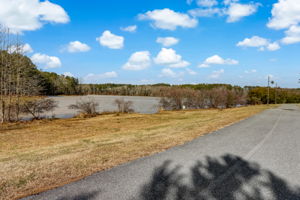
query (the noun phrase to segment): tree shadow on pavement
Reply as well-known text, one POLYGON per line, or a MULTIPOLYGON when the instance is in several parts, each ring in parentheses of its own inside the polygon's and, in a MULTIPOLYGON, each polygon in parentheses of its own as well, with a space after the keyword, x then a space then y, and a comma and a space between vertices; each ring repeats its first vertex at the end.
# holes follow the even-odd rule
POLYGON ((284 180, 270 171, 261 168, 258 164, 249 162, 239 157, 229 154, 218 158, 207 157, 205 162, 201 162, 199 161, 189 169, 189 173, 184 173, 183 167, 179 166, 174 166, 171 161, 166 161, 159 167, 155 169, 150 181, 142 187, 140 195, 133 199, 152 200, 224 200, 300 200, 300 190, 299 186, 293 188, 284 180))
POLYGON ((98 192, 90 192, 88 193, 89 192, 81 194, 71 196, 63 197, 56 199, 57 200, 89 200, 96 199, 97 195, 100 193, 98 192))

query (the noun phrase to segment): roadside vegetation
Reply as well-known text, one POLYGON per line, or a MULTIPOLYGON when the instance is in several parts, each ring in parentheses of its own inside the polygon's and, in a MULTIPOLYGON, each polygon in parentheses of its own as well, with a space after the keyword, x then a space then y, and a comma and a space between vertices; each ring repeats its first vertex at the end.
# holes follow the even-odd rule
MULTIPOLYGON (((227 84, 200 84, 172 85, 161 83, 162 84, 146 85, 114 84, 81 84, 77 78, 42 71, 37 68, 28 57, 24 55, 22 43, 17 36, 10 34, 9 30, 0 26, 0 123, 19 121, 23 115, 31 114, 35 120, 42 117, 40 114, 51 111, 55 108, 55 101, 50 106, 50 102, 35 100, 26 102, 29 97, 37 96, 58 95, 87 95, 91 94, 106 95, 151 96, 158 97, 162 97, 161 105, 163 109, 168 110, 215 108, 223 109, 247 105, 266 104, 269 95, 269 102, 273 104, 288 103, 300 103, 300 89, 271 88, 268 96, 269 89, 265 87, 244 87, 234 86, 227 84), (29 106, 35 106, 43 103, 48 103, 48 108, 39 106, 39 113, 33 113, 29 106)), ((132 103, 121 101, 115 103, 120 113, 133 112, 132 107, 132 103)), ((85 105, 76 105, 81 107, 85 105)))
POLYGON ((44 120, 29 122, 8 123, 0 125, 0 199, 14 199, 42 191, 74 181, 98 171, 108 169, 112 167, 135 159, 163 151, 171 147, 182 144, 233 123, 251 116, 271 107, 265 105, 225 109, 209 109, 182 111, 164 111, 160 113, 151 115, 133 114, 114 114, 100 115, 93 118, 79 118, 52 120, 44 120))
MULTIPOLYGON (((23 52, 23 47, 17 36, 11 35, 8 29, 0 27, 0 175, 0 199, 13 199, 41 191, 73 181, 97 171, 107 169, 120 164, 182 144, 197 137, 248 117, 271 107, 266 105, 252 106, 247 106, 267 103, 267 88, 259 87, 242 87, 223 84, 172 85, 166 84, 144 85, 112 84, 82 84, 76 78, 43 71, 39 70, 23 52), (88 94, 131 96, 150 96, 161 97, 160 105, 162 112, 151 115, 134 114, 133 103, 120 98, 113 102, 117 109, 115 114, 104 114, 98 113, 98 103, 93 100, 80 101, 68 107, 77 110, 83 118, 63 119, 59 120, 55 119, 41 120, 44 113, 53 111, 58 103, 45 97, 49 95, 90 95, 88 94), (23 116, 30 116, 34 120, 30 122, 21 121, 23 116)), ((270 103, 300 103, 300 89, 292 89, 272 88, 269 95, 270 103)))
POLYGON ((77 101, 76 104, 69 105, 69 109, 71 109, 78 110, 80 115, 84 116, 85 117, 92 117, 98 115, 97 109, 99 105, 100 104, 96 102, 91 98, 89 99, 84 101, 84 100, 77 101))

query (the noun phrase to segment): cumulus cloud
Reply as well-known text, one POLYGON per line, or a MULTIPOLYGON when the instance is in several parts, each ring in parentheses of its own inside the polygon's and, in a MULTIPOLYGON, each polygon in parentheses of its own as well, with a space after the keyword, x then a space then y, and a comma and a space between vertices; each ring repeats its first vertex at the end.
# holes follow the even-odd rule
POLYGON ((198 0, 197 3, 197 5, 205 7, 211 7, 216 5, 219 3, 215 0, 198 0))
POLYGON ((269 21, 270 22, 266 25, 270 28, 277 29, 285 29, 291 27, 291 26, 299 24, 300 20, 300 4, 298 0, 279 0, 278 2, 273 5, 272 12, 272 16, 269 21))
POLYGON ((136 52, 131 55, 128 61, 122 68, 126 70, 143 70, 149 67, 151 64, 150 52, 148 51, 138 51, 140 52, 136 52))
POLYGON ((45 54, 35 53, 31 58, 32 62, 46 69, 53 68, 57 68, 62 66, 61 62, 59 58, 54 56, 49 56, 45 54))
POLYGON ((286 36, 282 39, 282 43, 285 44, 291 44, 300 42, 300 26, 292 26, 285 32, 286 36))
POLYGON ((203 63, 198 66, 201 68, 206 68, 211 66, 212 65, 236 65, 240 63, 237 60, 231 59, 230 58, 226 59, 223 58, 218 55, 213 55, 215 56, 208 57, 203 63))
MULTIPOLYGON (((218 1, 216 0, 196 0, 197 5, 203 7, 210 7, 218 5, 218 1)), ((192 2, 195 0, 188 0, 186 1, 188 5, 189 3, 189 5, 193 3, 192 2)))
POLYGON ((256 3, 257 4, 253 3, 244 4, 238 3, 238 0, 227 0, 223 1, 223 6, 215 6, 219 4, 218 3, 210 0, 203 0, 202 4, 197 4, 201 7, 195 9, 189 10, 189 14, 195 17, 204 17, 223 16, 227 16, 227 22, 230 23, 236 22, 240 20, 244 17, 249 16, 255 13, 257 10, 260 4, 256 3))
POLYGON ((258 36, 254 36, 250 38, 245 38, 244 40, 237 43, 237 46, 242 47, 255 47, 262 51, 267 49, 267 50, 271 51, 275 51, 279 49, 280 49, 280 44, 279 46, 278 42, 271 42, 267 39, 258 36))
POLYGON ((226 12, 227 16, 228 14, 227 22, 232 23, 232 22, 236 22, 243 18, 244 17, 254 14, 257 10, 259 4, 252 4, 254 3, 246 4, 234 3, 230 3, 229 6, 228 10, 226 12))
POLYGON ((167 8, 165 8, 165 9, 149 11, 144 14, 141 14, 137 17, 141 20, 149 20, 153 21, 152 25, 156 28, 164 29, 169 30, 176 30, 178 26, 179 27, 186 28, 192 28, 197 26, 198 22, 196 19, 192 18, 188 15, 183 13, 176 12, 167 8))
POLYGON ((8 52, 11 53, 16 53, 25 54, 32 53, 33 51, 32 47, 27 43, 26 44, 17 46, 18 45, 13 45, 9 47, 8 52))
POLYGON ((173 68, 181 68, 186 67, 190 65, 190 63, 184 60, 183 60, 181 55, 177 54, 175 50, 171 48, 162 48, 160 52, 158 54, 154 59, 155 64, 167 66, 173 68))
POLYGON ((189 10, 189 14, 195 17, 211 17, 216 15, 220 16, 224 15, 224 10, 223 10, 219 8, 197 8, 195 9, 189 10))
POLYGON ((73 41, 69 43, 67 47, 67 51, 70 53, 82 52, 86 52, 90 50, 91 48, 86 44, 82 43, 79 41, 73 41))
POLYGON ((169 67, 174 68, 182 68, 186 67, 190 65, 190 63, 184 60, 179 61, 178 63, 170 64, 169 67))
POLYGON ((230 5, 230 4, 238 2, 240 0, 224 0, 223 3, 225 5, 230 5))
POLYGON ((131 25, 133 26, 121 27, 121 29, 122 31, 129 32, 133 33, 136 32, 137 28, 137 25, 131 25))
POLYGON ((300 4, 298 0, 278 0, 278 2, 274 4, 273 5, 272 12, 272 16, 269 21, 267 25, 269 28, 278 30, 281 29, 286 29, 284 38, 282 38, 281 43, 286 44, 291 44, 300 42, 300 24, 299 26, 300 20, 300 4))
POLYGON ((211 75, 208 77, 214 79, 218 79, 221 75, 225 73, 224 69, 220 69, 220 70, 213 71, 211 75))
POLYGON ((74 77, 74 75, 70 72, 64 72, 63 75, 66 76, 70 77, 74 77))
POLYGON ((40 0, 0 0, 0 24, 10 29, 11 33, 21 33, 24 31, 31 31, 39 29, 47 22, 54 23, 68 23, 70 19, 68 15, 64 9, 60 6, 49 1, 45 1, 41 2, 40 0))
POLYGON ((156 42, 161 44, 166 47, 172 46, 178 43, 179 41, 179 39, 172 37, 158 37, 156 41, 156 42))
POLYGON ((115 35, 113 34, 108 30, 105 30, 102 35, 96 39, 100 44, 100 45, 113 49, 122 49, 124 46, 124 37, 115 35))
MULTIPOLYGON (((266 47, 267 50, 271 51, 275 51, 280 49, 281 48, 278 42, 272 42, 274 43, 269 43, 266 47)), ((264 50, 263 48, 262 50, 264 50)))
POLYGON ((117 78, 118 76, 118 74, 114 71, 110 71, 112 72, 106 72, 101 74, 97 74, 91 73, 87 75, 83 78, 84 82, 89 83, 97 83, 102 81, 105 80, 113 78, 117 78))
POLYGON ((188 68, 186 68, 186 72, 190 75, 197 75, 197 72, 194 71, 188 68))
POLYGON ((258 47, 265 46, 269 43, 267 39, 257 36, 254 36, 250 38, 246 38, 242 41, 238 42, 237 46, 250 47, 258 47))

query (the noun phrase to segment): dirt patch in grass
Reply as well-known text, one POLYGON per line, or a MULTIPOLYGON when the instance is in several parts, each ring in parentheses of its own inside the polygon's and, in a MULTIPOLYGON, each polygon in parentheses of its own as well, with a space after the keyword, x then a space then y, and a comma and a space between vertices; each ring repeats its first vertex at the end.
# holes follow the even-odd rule
POLYGON ((200 136, 241 120, 251 116, 271 107, 262 105, 220 110, 213 109, 205 110, 179 111, 165 112, 151 115, 135 114, 126 114, 118 115, 114 114, 102 115, 94 118, 86 119, 67 119, 38 121, 23 123, 1 125, 0 130, 0 199, 15 199, 62 185, 74 181, 98 171, 108 169, 112 167, 138 158, 160 152, 174 146, 182 144, 192 140, 200 136))

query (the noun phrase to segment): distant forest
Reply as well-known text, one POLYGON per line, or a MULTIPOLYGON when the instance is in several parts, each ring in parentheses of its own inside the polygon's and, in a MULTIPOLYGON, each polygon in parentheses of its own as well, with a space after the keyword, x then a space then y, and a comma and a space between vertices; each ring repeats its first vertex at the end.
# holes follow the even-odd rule
MULTIPOLYGON (((0 27, 0 105, 1 121, 4 121, 6 115, 8 120, 13 112, 17 119, 24 103, 23 100, 30 96, 71 95, 90 95, 94 94, 99 95, 142 96, 162 97, 161 104, 165 107, 171 109, 181 109, 188 108, 192 109, 203 108, 226 108, 249 104, 284 103, 300 103, 300 89, 287 89, 283 88, 246 86, 246 87, 235 86, 227 84, 195 84, 173 85, 163 83, 150 85, 113 84, 109 83, 105 84, 81 84, 77 78, 57 74, 52 72, 45 72, 38 69, 26 55, 22 51, 23 47, 21 43, 9 33, 9 30, 0 27)), ((34 101, 31 105, 33 107, 34 101)))
MULTIPOLYGON (((61 75, 51 72, 40 71, 32 62, 28 57, 16 52, 9 53, 3 49, 0 53, 0 86, 2 95, 7 95, 12 94, 17 95, 19 92, 21 96, 46 95, 90 95, 94 94, 101 95, 141 96, 165 97, 172 90, 180 90, 182 94, 191 90, 207 93, 207 91, 216 91, 221 89, 229 92, 232 91, 241 91, 245 94, 247 94, 247 100, 248 104, 263 104, 267 103, 268 95, 268 87, 248 86, 244 87, 229 85, 231 84, 194 84, 172 85, 163 83, 148 85, 116 84, 111 83, 103 84, 81 84, 77 78, 61 75)), ((300 103, 300 89, 273 88, 275 87, 269 89, 269 103, 300 103)))

